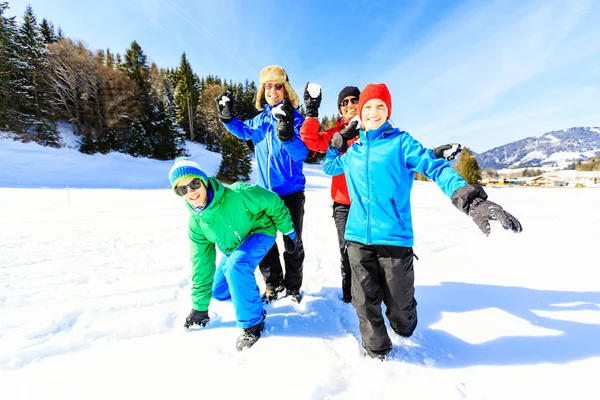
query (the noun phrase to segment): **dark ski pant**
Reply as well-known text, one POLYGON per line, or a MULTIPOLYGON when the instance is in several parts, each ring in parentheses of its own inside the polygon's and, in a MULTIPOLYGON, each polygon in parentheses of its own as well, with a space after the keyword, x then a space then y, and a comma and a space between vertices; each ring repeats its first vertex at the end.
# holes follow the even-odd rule
POLYGON ((382 300, 387 308, 386 315, 393 330, 401 336, 407 337, 411 336, 417 325, 417 303, 414 297, 414 284, 413 253, 412 248, 386 245, 366 245, 354 242, 348 242, 348 252, 352 273, 352 303, 357 313, 363 347, 371 356, 386 355, 392 350, 392 344, 386 329, 381 306, 382 300))
POLYGON ((221 301, 231 300, 234 306, 237 326, 245 329, 260 323, 264 318, 264 310, 254 272, 258 263, 272 246, 276 238, 265 234, 254 234, 247 237, 237 249, 230 254, 224 255, 216 269, 212 289, 212 297, 221 301))
MULTIPOLYGON (((303 272, 303 263, 305 256, 302 239, 302 232, 304 212, 305 196, 304 191, 300 191, 283 196, 280 196, 286 205, 290 212, 296 236, 296 244, 295 251, 291 253, 284 251, 283 255, 285 266, 285 279, 283 272, 279 256, 279 250, 276 242, 271 248, 260 263, 259 268, 265 280, 267 289, 273 289, 282 283, 286 289, 295 291, 300 290, 302 284, 303 272)), ((289 239, 284 236, 284 241, 289 239)))
POLYGON ((350 205, 340 204, 342 203, 333 202, 333 216, 335 223, 337 232, 338 242, 341 258, 342 293, 345 298, 349 298, 351 294, 351 272, 350 263, 347 250, 347 242, 344 238, 350 205))

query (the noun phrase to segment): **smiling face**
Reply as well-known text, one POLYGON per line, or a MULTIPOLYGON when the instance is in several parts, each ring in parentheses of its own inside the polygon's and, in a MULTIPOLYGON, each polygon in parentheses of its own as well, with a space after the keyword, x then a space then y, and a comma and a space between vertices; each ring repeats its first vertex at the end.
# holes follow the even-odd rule
POLYGON ((348 121, 358 114, 358 98, 355 96, 346 96, 340 104, 340 109, 343 117, 345 121, 348 121))
POLYGON ((264 83, 264 94, 266 102, 270 105, 274 106, 280 103, 284 100, 285 96, 285 88, 283 84, 277 81, 272 80, 264 83), (278 86, 281 89, 277 89, 278 86))
POLYGON ((362 109, 361 115, 362 125, 365 130, 374 130, 379 128, 387 121, 389 112, 386 104, 380 99, 375 98, 370 100, 365 103, 362 109))
MULTIPOLYGON (((181 196, 193 206, 198 207, 205 207, 207 200, 207 191, 206 187, 203 183, 198 189, 192 189, 188 186, 186 195, 181 196)), ((177 183, 177 187, 186 186, 196 178, 186 178, 177 183)))

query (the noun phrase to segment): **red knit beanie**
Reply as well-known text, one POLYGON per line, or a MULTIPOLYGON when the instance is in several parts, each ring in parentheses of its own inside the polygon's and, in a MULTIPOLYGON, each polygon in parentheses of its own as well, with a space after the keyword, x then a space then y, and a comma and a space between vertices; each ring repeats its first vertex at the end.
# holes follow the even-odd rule
POLYGON ((368 101, 372 99, 379 99, 383 101, 386 105, 388 109, 388 118, 390 117, 392 110, 392 105, 391 96, 389 91, 387 87, 383 82, 379 84, 368 84, 365 88, 360 95, 358 109, 359 107, 359 114, 362 120, 362 111, 364 104, 368 101))

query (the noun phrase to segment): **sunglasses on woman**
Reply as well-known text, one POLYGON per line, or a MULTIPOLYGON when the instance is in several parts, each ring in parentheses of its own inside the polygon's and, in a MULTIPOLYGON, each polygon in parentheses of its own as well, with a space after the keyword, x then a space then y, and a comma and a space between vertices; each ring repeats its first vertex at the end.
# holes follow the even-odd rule
POLYGON ((359 99, 355 97, 350 99, 345 99, 340 102, 340 106, 342 107, 346 107, 347 106, 351 103, 355 105, 356 105, 359 103, 359 99))
POLYGON ((191 190, 195 190, 199 189, 202 185, 202 180, 200 179, 195 179, 186 185, 177 186, 175 187, 175 191, 177 195, 182 196, 186 195, 188 192, 188 188, 191 190))
POLYGON ((274 83, 276 84, 269 83, 264 85, 265 90, 270 90, 273 88, 277 89, 275 90, 280 90, 282 89, 284 85, 280 83, 274 83))

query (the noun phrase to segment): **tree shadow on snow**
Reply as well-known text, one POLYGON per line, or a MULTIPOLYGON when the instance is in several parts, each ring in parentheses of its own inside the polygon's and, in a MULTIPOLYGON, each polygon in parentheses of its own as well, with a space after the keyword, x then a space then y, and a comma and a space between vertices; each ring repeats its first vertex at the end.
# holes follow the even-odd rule
MULTIPOLYGON (((417 286, 415 295, 419 303, 418 308, 419 325, 412 338, 394 349, 390 358, 429 364, 445 368, 459 368, 478 365, 520 365, 546 363, 566 363, 600 355, 600 323, 596 317, 594 321, 579 322, 560 320, 550 316, 542 316, 533 312, 600 311, 600 292, 581 292, 540 290, 517 287, 494 286, 453 282, 444 282, 438 286, 417 286), (468 326, 456 326, 458 321, 441 325, 438 330, 431 327, 442 320, 442 313, 466 313, 487 309, 503 310, 499 321, 479 320, 475 314, 462 319, 468 322, 468 326), (512 326, 516 318, 520 318, 519 325, 528 324, 544 336, 518 336, 520 328, 512 326), (476 336, 483 331, 492 338, 486 341, 482 336, 470 343, 457 336, 471 328, 476 336), (535 328, 542 328, 560 331, 558 335, 544 332, 535 328), (450 330, 456 329, 457 337, 440 329, 446 328, 450 330), (510 314, 508 323, 502 323, 506 318, 506 313, 510 314)), ((580 315, 577 320, 586 320, 580 315)))

